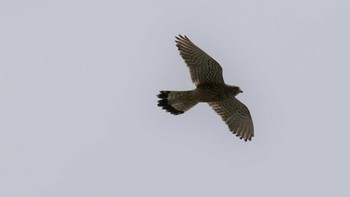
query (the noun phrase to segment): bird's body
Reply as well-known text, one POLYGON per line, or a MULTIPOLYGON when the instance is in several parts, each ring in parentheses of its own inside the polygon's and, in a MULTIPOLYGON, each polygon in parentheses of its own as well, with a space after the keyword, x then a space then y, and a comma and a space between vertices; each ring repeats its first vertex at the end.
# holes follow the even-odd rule
POLYGON ((223 79, 221 66, 216 61, 195 45, 185 36, 184 37, 180 35, 177 39, 176 43, 181 55, 190 69, 190 72, 193 83, 196 85, 196 89, 187 91, 160 91, 158 105, 167 111, 175 115, 181 114, 193 107, 199 102, 207 102, 222 118, 227 124, 232 132, 246 141, 251 139, 254 135, 254 131, 253 124, 250 113, 247 107, 234 97, 243 91, 237 86, 226 85, 223 79))
POLYGON ((232 96, 234 96, 238 94, 241 91, 239 87, 234 86, 222 85, 199 85, 194 91, 196 96, 198 97, 199 102, 212 102, 224 100, 228 99, 232 96))

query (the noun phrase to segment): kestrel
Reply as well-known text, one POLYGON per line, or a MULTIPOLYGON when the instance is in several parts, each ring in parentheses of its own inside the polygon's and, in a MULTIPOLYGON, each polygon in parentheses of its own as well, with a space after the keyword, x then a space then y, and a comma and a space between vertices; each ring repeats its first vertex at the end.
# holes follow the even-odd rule
POLYGON ((188 91, 160 91, 158 105, 171 114, 178 115, 187 111, 198 103, 201 102, 207 102, 221 117, 228 126, 230 131, 241 139, 250 140, 254 135, 254 129, 252 119, 249 110, 245 105, 235 98, 236 95, 243 92, 238 86, 234 86, 226 85, 224 81, 221 66, 212 58, 188 39, 186 36, 179 35, 176 39, 176 45, 182 57, 189 68, 192 81, 196 85, 196 89, 188 91))

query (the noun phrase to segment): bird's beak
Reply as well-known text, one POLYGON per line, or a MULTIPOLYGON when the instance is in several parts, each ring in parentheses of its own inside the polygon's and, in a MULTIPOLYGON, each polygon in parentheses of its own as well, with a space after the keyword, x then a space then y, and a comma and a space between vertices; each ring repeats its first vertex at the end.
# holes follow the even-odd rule
POLYGON ((243 93, 243 91, 240 87, 239 89, 239 92, 242 93, 243 93))

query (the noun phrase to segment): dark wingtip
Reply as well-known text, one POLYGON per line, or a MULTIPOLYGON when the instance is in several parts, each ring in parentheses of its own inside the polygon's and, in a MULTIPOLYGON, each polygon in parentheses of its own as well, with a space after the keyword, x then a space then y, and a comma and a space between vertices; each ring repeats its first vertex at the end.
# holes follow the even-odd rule
POLYGON ((254 135, 248 136, 249 137, 245 137, 241 135, 240 136, 240 132, 239 134, 238 132, 234 130, 229 130, 232 131, 233 134, 240 139, 245 141, 245 142, 253 140, 252 139, 253 136, 254 138, 254 135))
POLYGON ((156 96, 161 99, 158 102, 158 106, 170 113, 176 115, 178 115, 183 113, 185 112, 176 109, 169 104, 167 99, 168 97, 168 93, 169 95, 170 91, 160 91, 160 92, 161 93, 156 96))
MULTIPOLYGON (((245 142, 251 141, 253 136, 248 136, 244 138, 243 139, 245 142)), ((241 139, 242 139, 242 138, 241 139)))
POLYGON ((189 40, 186 35, 183 36, 179 34, 178 36, 175 36, 176 40, 175 42, 178 42, 182 40, 189 40))

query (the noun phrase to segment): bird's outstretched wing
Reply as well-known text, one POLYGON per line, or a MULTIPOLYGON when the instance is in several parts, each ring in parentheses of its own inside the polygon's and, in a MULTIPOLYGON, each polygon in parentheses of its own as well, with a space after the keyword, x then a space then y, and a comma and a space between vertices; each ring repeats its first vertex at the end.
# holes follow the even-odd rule
POLYGON ((254 135, 254 128, 251 116, 249 111, 247 107, 242 103, 234 97, 221 101, 213 102, 209 102, 209 105, 222 117, 223 121, 225 121, 231 131, 237 136, 246 141, 251 139, 254 135))
POLYGON ((207 85, 210 84, 214 85, 225 84, 223 78, 222 69, 220 65, 212 58, 202 50, 194 44, 185 36, 178 35, 180 36, 176 38, 176 45, 182 57, 189 68, 192 81, 197 86, 205 84, 207 85))

